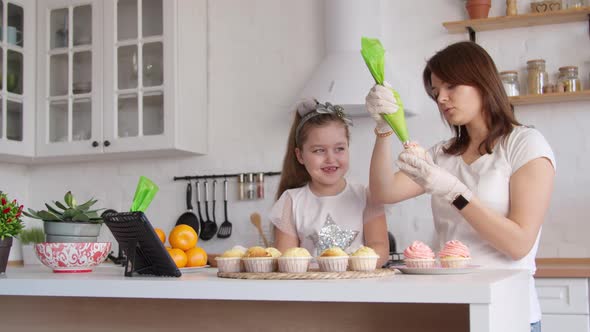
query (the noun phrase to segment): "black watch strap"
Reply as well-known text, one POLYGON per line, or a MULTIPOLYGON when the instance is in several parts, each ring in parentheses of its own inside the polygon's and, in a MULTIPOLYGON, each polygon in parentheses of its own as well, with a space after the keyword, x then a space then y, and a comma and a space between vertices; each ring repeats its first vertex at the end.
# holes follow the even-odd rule
POLYGON ((459 194, 453 201, 452 203, 458 210, 462 210, 463 208, 469 204, 469 202, 463 195, 459 194))

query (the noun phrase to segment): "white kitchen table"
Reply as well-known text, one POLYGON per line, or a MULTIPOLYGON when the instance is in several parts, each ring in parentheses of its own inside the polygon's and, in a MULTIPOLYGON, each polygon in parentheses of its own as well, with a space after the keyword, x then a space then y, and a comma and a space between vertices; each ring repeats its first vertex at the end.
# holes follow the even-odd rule
POLYGON ((243 280, 217 278, 216 269, 208 268, 185 274, 179 278, 138 276, 124 277, 122 267, 103 264, 90 273, 76 274, 57 274, 43 266, 29 267, 8 267, 6 274, 0 276, 0 322, 4 331, 160 331, 187 328, 210 331, 246 330, 267 331, 314 331, 327 330, 350 331, 446 331, 497 332, 528 331, 528 301, 527 272, 517 270, 479 270, 473 273, 457 275, 410 275, 400 274, 378 279, 314 280, 243 280))

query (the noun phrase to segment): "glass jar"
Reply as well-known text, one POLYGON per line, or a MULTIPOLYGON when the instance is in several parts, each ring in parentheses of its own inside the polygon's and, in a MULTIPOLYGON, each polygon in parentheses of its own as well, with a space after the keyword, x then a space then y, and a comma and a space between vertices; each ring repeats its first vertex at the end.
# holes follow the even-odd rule
POLYGON ((518 75, 517 71, 503 71, 499 73, 504 88, 506 92, 507 96, 511 97, 512 96, 518 96, 519 94, 519 84, 518 75))
POLYGON ((569 8, 578 8, 582 7, 587 6, 587 1, 585 0, 566 0, 566 7, 569 8))
POLYGON ((558 84, 560 87, 563 86, 563 92, 574 92, 582 90, 581 82, 578 75, 578 66, 565 66, 559 68, 559 73, 558 84))
POLYGON ((548 77, 547 73, 545 69, 545 60, 541 59, 536 59, 527 61, 527 67, 528 75, 527 84, 528 94, 532 95, 543 94, 543 89, 548 83, 548 77))

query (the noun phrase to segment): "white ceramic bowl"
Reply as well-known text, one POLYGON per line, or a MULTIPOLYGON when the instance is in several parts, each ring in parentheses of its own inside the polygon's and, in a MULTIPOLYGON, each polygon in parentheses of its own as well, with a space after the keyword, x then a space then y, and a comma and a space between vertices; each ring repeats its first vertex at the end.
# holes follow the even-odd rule
POLYGON ((105 260, 111 248, 111 242, 105 242, 69 243, 52 243, 47 242, 35 244, 35 252, 40 261, 45 265, 57 273, 70 273, 91 272, 94 267, 105 260))

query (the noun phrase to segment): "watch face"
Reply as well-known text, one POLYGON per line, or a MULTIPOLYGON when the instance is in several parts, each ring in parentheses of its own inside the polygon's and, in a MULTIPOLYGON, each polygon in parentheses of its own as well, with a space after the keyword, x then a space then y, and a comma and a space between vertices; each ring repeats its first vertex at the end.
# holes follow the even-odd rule
POLYGON ((462 210, 469 202, 464 196, 460 195, 458 195, 452 203, 458 210, 462 210))

